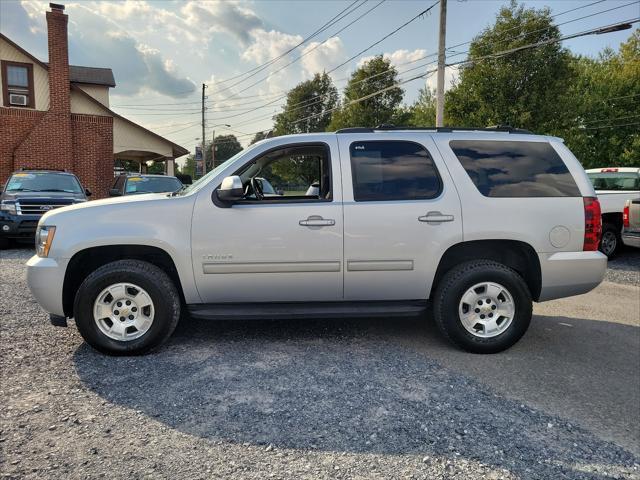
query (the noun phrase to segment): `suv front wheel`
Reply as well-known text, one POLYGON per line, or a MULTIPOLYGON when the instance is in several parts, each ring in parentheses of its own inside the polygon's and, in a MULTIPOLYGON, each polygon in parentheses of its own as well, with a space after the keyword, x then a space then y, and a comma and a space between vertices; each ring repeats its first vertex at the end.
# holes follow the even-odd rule
POLYGON ((77 292, 74 305, 75 321, 78 329, 85 341, 98 351, 113 355, 134 355, 147 353, 165 342, 174 331, 180 316, 180 298, 173 282, 163 270, 156 266, 147 262, 136 260, 119 260, 105 265, 92 272, 83 282, 77 292))
POLYGON ((532 316, 532 300, 528 287, 520 275, 510 268, 502 264, 487 260, 480 260, 461 264, 448 271, 440 281, 434 296, 434 317, 439 328, 448 339, 465 350, 475 353, 497 353, 514 345, 526 332, 532 316))

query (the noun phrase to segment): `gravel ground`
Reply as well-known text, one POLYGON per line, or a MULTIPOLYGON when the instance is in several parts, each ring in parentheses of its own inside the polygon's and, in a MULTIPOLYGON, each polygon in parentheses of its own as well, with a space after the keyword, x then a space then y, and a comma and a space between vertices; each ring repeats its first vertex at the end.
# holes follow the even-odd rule
POLYGON ((633 285, 640 286, 640 249, 626 247, 612 260, 608 264, 608 269, 605 278, 608 281, 633 285))
MULTIPOLYGON (((72 322, 67 330, 50 326, 44 313, 31 297, 24 281, 24 262, 31 253, 25 250, 1 252, 0 301, 0 471, 5 478, 311 478, 423 478, 427 479, 512 478, 574 479, 640 478, 639 457, 562 418, 545 413, 507 397, 465 375, 451 371, 428 356, 408 347, 398 337, 410 335, 421 320, 333 320, 183 323, 167 346, 150 356, 135 358, 104 357, 84 345, 72 322)), ((618 275, 623 281, 634 276, 618 275)))

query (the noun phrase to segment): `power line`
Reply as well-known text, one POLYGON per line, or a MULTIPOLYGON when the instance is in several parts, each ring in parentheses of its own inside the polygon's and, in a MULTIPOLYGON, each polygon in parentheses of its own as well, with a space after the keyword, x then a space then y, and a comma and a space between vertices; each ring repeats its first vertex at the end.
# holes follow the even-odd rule
MULTIPOLYGON (((503 57, 520 51, 543 46, 554 43, 558 43, 567 40, 584 36, 603 33, 608 30, 615 27, 622 27, 640 21, 640 18, 630 19, 630 20, 603 26, 553 39, 533 43, 484 56, 465 60, 449 64, 446 66, 458 66, 490 60, 503 57)), ((335 111, 346 106, 352 105, 381 94, 389 90, 418 79, 424 78, 437 70, 431 70, 423 74, 404 80, 394 82, 394 84, 362 97, 350 101, 343 105, 335 107, 319 113, 310 115, 301 119, 294 120, 300 122, 335 111)), ((254 122, 252 121, 243 123, 246 124, 254 122)))
MULTIPOLYGON (((588 15, 570 20, 561 24, 563 25, 577 21, 614 10, 628 6, 637 2, 631 2, 624 5, 614 7, 588 15)), ((260 107, 256 107, 253 109, 249 109, 245 112, 229 116, 221 117, 216 120, 227 118, 232 118, 240 116, 260 108, 264 108, 275 103, 281 99, 287 97, 284 95, 275 99, 260 107)), ((553 18, 600 3, 605 0, 600 0, 595 2, 558 13, 551 18, 553 18)), ((334 71, 382 41, 383 38, 363 51, 353 57, 342 64, 326 73, 330 73, 334 71)), ((414 60, 398 65, 399 66, 410 64, 436 55, 437 51, 414 60)), ((528 35, 552 28, 553 27, 545 27, 525 34, 528 35)), ((505 40, 499 40, 508 42, 512 41, 524 35, 520 34, 505 40)), ((446 49, 449 51, 456 47, 472 42, 473 40, 457 45, 446 49)), ((470 52, 466 51, 456 53, 452 56, 457 56, 465 54, 470 52)), ((380 73, 362 80, 361 81, 381 75, 387 72, 380 72, 380 73)), ((435 4, 425 10, 427 11, 433 8, 435 4)), ((507 31, 514 30, 515 26, 507 31)), ((418 15, 419 16, 425 12, 418 15)), ((272 73, 277 73, 277 71, 272 73)))
MULTIPOLYGON (((387 0, 380 0, 380 2, 340 29, 331 35, 322 42, 319 43, 310 49, 306 51, 285 65, 270 73, 266 76, 237 92, 229 97, 227 98, 232 98, 238 94, 243 92, 261 83, 275 74, 291 65, 318 48, 332 38, 363 18, 387 0)), ((238 84, 236 84, 214 93, 219 93, 231 89, 238 84)))
POLYGON ((640 117, 640 114, 636 114, 632 115, 627 115, 619 117, 613 118, 605 118, 584 122, 588 125, 593 123, 604 122, 608 122, 632 118, 636 118, 640 117))
MULTIPOLYGON (((244 103, 245 104, 261 103, 266 98, 276 96, 283 98, 282 94, 286 94, 288 90, 277 91, 270 94, 260 94, 240 96, 236 94, 227 99, 219 100, 221 102, 225 102, 229 101, 234 102, 241 100, 252 98, 257 98, 259 99, 244 103)), ((201 101, 195 101, 191 102, 152 103, 142 104, 121 104, 111 105, 114 107, 132 107, 186 105, 199 105, 201 101)), ((598 0, 593 2, 566 10, 553 15, 549 18, 555 18, 576 11, 581 10, 604 2, 607 0, 598 0)), ((612 10, 625 7, 638 2, 631 2, 631 3, 615 7, 589 15, 571 20, 570 22, 565 22, 558 25, 563 25, 595 15, 605 13, 612 10)), ((472 43, 473 39, 447 48, 448 52, 452 52, 455 48, 472 43)), ((400 66, 416 62, 435 55, 434 53, 396 66, 400 66)), ((521 27, 519 26, 514 26, 502 32, 503 34, 521 27)), ((193 90, 188 92, 179 92, 174 95, 188 93, 194 93, 197 91, 193 90)), ((469 51, 454 53, 454 57, 468 52, 469 51)), ((519 36, 511 37, 509 41, 519 37, 519 36)), ((236 103, 232 106, 240 106, 240 103, 236 103)), ((536 31, 544 30, 549 27, 545 27, 536 31)), ((334 36, 341 31, 331 35, 334 36)), ((535 33, 530 31, 528 34, 535 33)), ((225 82, 232 78, 224 80, 225 82)))
POLYGON ((426 14, 440 2, 438 0, 426 9, 422 11, 380 39, 359 52, 344 62, 338 65, 326 73, 329 74, 333 72, 351 61, 355 58, 366 52, 391 36, 397 33, 404 28, 420 17, 426 14))
POLYGON ((354 11, 358 9, 366 3, 366 0, 364 0, 357 6, 351 10, 351 8, 357 3, 361 1, 361 0, 355 0, 348 6, 319 28, 296 45, 279 55, 247 71, 242 73, 218 82, 219 83, 224 83, 241 77, 249 73, 256 72, 245 78, 243 81, 258 73, 287 55, 310 40, 347 16, 354 11), (352 11, 345 13, 348 10, 352 11))
POLYGON ((640 125, 640 122, 635 122, 631 123, 622 124, 614 125, 609 125, 593 127, 585 127, 582 129, 587 130, 595 130, 609 128, 617 128, 629 126, 640 125))

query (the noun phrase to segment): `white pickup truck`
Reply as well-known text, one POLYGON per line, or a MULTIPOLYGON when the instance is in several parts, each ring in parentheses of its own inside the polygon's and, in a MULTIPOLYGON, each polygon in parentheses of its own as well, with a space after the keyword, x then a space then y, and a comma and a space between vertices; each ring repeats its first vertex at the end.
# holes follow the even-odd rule
POLYGON ((429 129, 411 130, 382 127, 345 129, 337 132, 275 137, 254 144, 188 187, 173 194, 153 194, 118 197, 55 210, 44 215, 37 230, 37 254, 27 263, 27 282, 36 299, 59 325, 71 317, 87 343, 108 354, 141 354, 159 345, 170 336, 182 315, 198 318, 288 318, 409 315, 424 313, 430 301, 437 326, 450 341, 471 352, 494 353, 510 347, 525 333, 532 317, 532 303, 584 293, 601 283, 608 259, 598 249, 602 217, 595 192, 581 165, 561 140, 512 129, 429 129), (279 194, 267 193, 265 180, 279 194))
POLYGON ((602 238, 600 246, 600 250, 610 258, 614 256, 624 242, 621 236, 623 225, 623 212, 626 200, 640 196, 640 168, 630 167, 606 167, 586 170, 588 176, 592 182, 601 206, 602 218, 602 238))

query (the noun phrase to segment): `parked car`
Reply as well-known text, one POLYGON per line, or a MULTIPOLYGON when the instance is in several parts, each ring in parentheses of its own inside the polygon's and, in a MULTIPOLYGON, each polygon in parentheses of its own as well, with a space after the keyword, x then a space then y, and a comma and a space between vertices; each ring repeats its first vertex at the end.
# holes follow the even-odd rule
POLYGON ((587 170, 587 174, 592 182, 601 205, 603 230, 600 250, 610 258, 614 257, 623 243, 621 235, 623 224, 623 209, 627 199, 640 195, 640 168, 624 167, 606 167, 587 170))
POLYGON ((0 248, 8 248, 12 240, 33 242, 38 222, 44 213, 53 209, 86 201, 91 192, 87 189, 83 189, 77 177, 71 173, 60 171, 38 170, 21 170, 12 174, 4 186, 0 194, 0 248))
POLYGON ((451 129, 402 130, 388 127, 344 129, 337 132, 274 137, 250 146, 191 185, 173 195, 161 194, 107 199, 50 212, 39 221, 37 254, 27 262, 28 287, 56 325, 72 317, 86 342, 103 353, 120 355, 145 353, 163 343, 174 331, 182 311, 194 318, 299 318, 337 316, 414 315, 424 313, 430 301, 438 328, 453 343, 473 353, 495 353, 510 347, 524 335, 532 316, 532 303, 585 293, 597 286, 603 278, 608 258, 598 250, 602 217, 594 189, 578 161, 560 139, 508 128, 477 130, 451 129), (258 178, 276 184, 279 177, 296 190, 266 196, 255 186, 258 178), (310 196, 298 188, 318 184, 310 196))
POLYGON ((151 193, 173 193, 183 188, 182 182, 177 178, 172 176, 149 174, 123 173, 115 177, 112 187, 109 192, 110 196, 116 196, 135 195, 151 193))
POLYGON ((624 207, 623 214, 623 226, 622 239, 625 245, 640 248, 640 196, 636 198, 627 200, 624 207))

